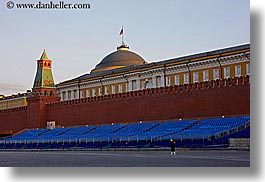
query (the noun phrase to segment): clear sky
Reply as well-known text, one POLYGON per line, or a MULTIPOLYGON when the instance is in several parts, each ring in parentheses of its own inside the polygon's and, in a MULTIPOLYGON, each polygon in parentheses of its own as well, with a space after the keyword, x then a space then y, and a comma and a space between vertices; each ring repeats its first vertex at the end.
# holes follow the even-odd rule
MULTIPOLYGON (((119 33, 122 25, 124 25, 125 43, 129 45, 131 50, 139 54, 148 62, 154 62, 171 58, 242 44, 250 43, 250 9, 249 0, 136 0, 132 1, 118 0, 65 0, 64 3, 89 3, 92 7, 88 10, 51 10, 7 9, 6 4, 7 0, 0 0, 0 94, 8 95, 26 91, 32 87, 36 71, 36 60, 40 58, 44 45, 49 58, 53 60, 53 74, 56 83, 87 73, 109 53, 115 51, 121 40, 119 33)), ((40 1, 34 0, 12 0, 16 3, 35 3, 40 1)), ((52 1, 50 0, 41 0, 42 4, 52 1)), ((57 4, 61 0, 51 0, 57 4)))

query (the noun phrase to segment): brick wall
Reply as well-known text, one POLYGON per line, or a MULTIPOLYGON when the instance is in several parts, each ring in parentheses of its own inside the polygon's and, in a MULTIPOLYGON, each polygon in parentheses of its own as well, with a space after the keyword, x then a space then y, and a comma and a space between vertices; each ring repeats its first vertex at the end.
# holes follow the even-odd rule
POLYGON ((4 110, 0 111, 0 133, 11 129, 14 133, 27 128, 40 128, 45 127, 47 121, 56 121, 56 125, 66 126, 123 123, 146 121, 150 121, 194 118, 217 117, 223 116, 250 115, 250 91, 249 76, 237 78, 221 80, 185 85, 171 87, 150 89, 125 93, 75 100, 58 102, 54 102, 59 97, 43 97, 29 99, 28 106, 15 109, 4 110), (39 100, 40 104, 35 102, 39 100))
POLYGON ((0 111, 0 134, 5 134, 8 130, 9 132, 7 133, 15 133, 28 127, 27 126, 26 120, 27 122, 27 107, 20 107, 20 108, 4 110, 0 111))
POLYGON ((82 125, 103 124, 146 121, 179 119, 192 118, 219 117, 223 115, 227 116, 242 115, 249 115, 250 111, 250 93, 249 76, 232 79, 229 79, 214 81, 192 84, 188 85, 163 88, 158 88, 119 94, 110 95, 90 98, 52 103, 47 105, 47 120, 56 121, 57 125, 67 126, 82 125))

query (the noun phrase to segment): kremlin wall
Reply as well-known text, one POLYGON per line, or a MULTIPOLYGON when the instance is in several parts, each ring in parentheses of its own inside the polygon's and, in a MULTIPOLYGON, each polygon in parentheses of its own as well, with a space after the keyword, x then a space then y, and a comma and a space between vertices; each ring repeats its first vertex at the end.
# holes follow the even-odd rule
POLYGON ((46 110, 47 114, 47 120, 52 121, 52 120, 56 121, 56 124, 64 126, 89 125, 119 123, 126 123, 144 121, 158 121, 179 119, 215 117, 228 116, 249 115, 250 107, 249 109, 250 103, 249 76, 239 78, 199 83, 182 86, 178 86, 162 88, 155 88, 118 94, 89 98, 85 98, 73 100, 51 103, 47 104, 46 110))
POLYGON ((129 47, 122 45, 118 47, 117 51, 107 56, 88 74, 55 85, 52 74, 52 60, 49 60, 45 50, 40 58, 37 62, 37 71, 31 94, 26 97, 27 105, 20 107, 0 110, 0 135, 4 135, 13 134, 25 129, 40 128, 47 128, 47 122, 51 122, 55 121, 57 127, 65 127, 72 126, 126 123, 131 123, 143 121, 160 121, 177 119, 204 118, 213 117, 250 115, 250 83, 249 79, 250 45, 246 44, 229 48, 163 61, 156 63, 148 63, 141 57, 128 52, 129 47))

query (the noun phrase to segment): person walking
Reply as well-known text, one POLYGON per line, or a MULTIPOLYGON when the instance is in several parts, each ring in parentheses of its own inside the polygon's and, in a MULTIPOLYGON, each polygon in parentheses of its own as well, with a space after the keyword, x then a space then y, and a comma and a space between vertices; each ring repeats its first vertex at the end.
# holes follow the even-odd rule
POLYGON ((170 144, 171 150, 170 155, 176 155, 175 149, 176 145, 175 141, 172 139, 170 140, 170 144))

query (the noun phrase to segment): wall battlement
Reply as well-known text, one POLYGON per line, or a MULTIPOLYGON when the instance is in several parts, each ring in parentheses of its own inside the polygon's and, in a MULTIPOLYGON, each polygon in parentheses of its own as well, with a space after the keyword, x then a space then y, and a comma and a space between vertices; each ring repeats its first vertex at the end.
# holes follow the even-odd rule
POLYGON ((14 108, 8 109, 6 109, 0 110, 0 114, 3 113, 15 112, 22 111, 27 111, 27 106, 23 106, 21 107, 14 108))
POLYGON ((118 123, 129 123, 143 121, 172 120, 176 119, 213 117, 243 115, 250 115, 250 89, 249 76, 239 77, 198 83, 183 85, 177 85, 173 87, 162 87, 124 93, 108 95, 90 98, 84 98, 76 100, 60 101, 59 97, 55 96, 41 96, 28 98, 28 106, 0 111, 0 127, 2 131, 10 130, 14 133, 27 128, 46 128, 46 121, 55 121, 57 126, 67 126, 92 125, 118 123))
POLYGON ((48 103, 47 102, 47 107, 55 107, 60 106, 75 105, 87 103, 92 103, 102 101, 113 101, 128 98, 126 99, 145 96, 157 96, 170 93, 174 93, 187 92, 198 91, 206 89, 210 89, 218 87, 237 87, 243 84, 249 84, 249 75, 246 76, 244 76, 219 80, 214 80, 182 85, 178 85, 166 87, 155 88, 151 88, 142 90, 134 91, 123 93, 112 94, 87 98, 75 99, 71 100, 48 103))

